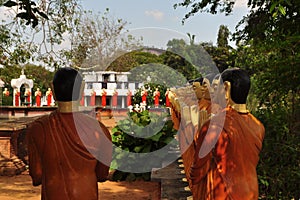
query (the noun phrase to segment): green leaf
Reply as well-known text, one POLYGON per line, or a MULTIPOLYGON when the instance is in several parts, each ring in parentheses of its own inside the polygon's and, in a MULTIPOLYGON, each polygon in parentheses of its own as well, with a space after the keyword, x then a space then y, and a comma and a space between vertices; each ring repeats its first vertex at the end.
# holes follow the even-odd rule
POLYGON ((19 5, 14 1, 8 0, 10 1, 5 2, 3 5, 7 7, 11 7, 19 5))
POLYGON ((174 137, 170 137, 172 136, 166 138, 162 141, 166 144, 170 144, 169 143, 174 140, 174 137))
POLYGON ((19 17, 19 18, 28 20, 29 18, 28 14, 26 12, 23 12, 19 13, 15 16, 18 17, 19 17))
POLYGON ((152 144, 150 143, 144 147, 142 151, 142 153, 147 153, 151 151, 152 144))
POLYGON ((113 159, 111 163, 110 168, 115 169, 117 169, 119 167, 118 163, 116 159, 113 159))
POLYGON ((143 148, 143 146, 137 146, 134 148, 134 152, 139 153, 143 148))
POLYGON ((118 153, 115 158, 117 159, 115 160, 119 160, 125 157, 126 153, 118 153))
POLYGON ((155 135, 149 138, 150 139, 156 142, 158 142, 160 139, 162 135, 162 132, 160 132, 155 135))
POLYGON ((112 131, 112 135, 113 134, 117 132, 120 133, 119 130, 120 129, 116 126, 117 127, 112 128, 111 133, 112 131))
POLYGON ((281 14, 285 16, 286 15, 286 11, 284 7, 281 5, 279 5, 278 9, 281 13, 281 14))
POLYGON ((130 126, 126 125, 120 125, 120 129, 123 131, 128 132, 130 130, 130 126))
POLYGON ((135 126, 133 129, 135 135, 139 136, 143 136, 144 130, 144 128, 139 126, 135 126))
POLYGON ((270 8, 270 12, 271 14, 274 10, 277 4, 275 3, 273 3, 270 8))
POLYGON ((140 121, 143 126, 145 126, 150 123, 151 120, 150 120, 149 116, 144 115, 142 116, 141 117, 141 121, 140 121))

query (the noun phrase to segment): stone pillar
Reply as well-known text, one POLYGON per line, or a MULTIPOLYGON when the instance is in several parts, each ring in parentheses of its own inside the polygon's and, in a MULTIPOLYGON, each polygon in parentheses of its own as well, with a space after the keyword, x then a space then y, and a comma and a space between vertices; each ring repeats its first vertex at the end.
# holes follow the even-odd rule
POLYGON ((0 107, 2 104, 2 95, 3 97, 2 93, 3 95, 2 90, 3 92, 2 88, 4 87, 4 83, 0 78, 0 95, 1 93, 0 98, 0 107))
POLYGON ((125 108, 125 100, 126 96, 122 96, 122 101, 121 108, 125 108))

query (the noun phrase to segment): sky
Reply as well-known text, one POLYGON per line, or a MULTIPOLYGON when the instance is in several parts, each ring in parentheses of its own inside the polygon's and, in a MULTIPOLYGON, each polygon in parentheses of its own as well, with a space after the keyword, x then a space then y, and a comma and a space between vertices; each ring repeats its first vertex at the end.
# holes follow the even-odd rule
MULTIPOLYGON (((232 33, 235 31, 235 27, 242 18, 247 15, 248 11, 247 6, 247 0, 236 0, 232 15, 226 16, 222 14, 213 15, 209 13, 198 13, 186 20, 184 26, 182 23, 182 19, 189 9, 180 7, 176 9, 172 8, 174 4, 184 0, 81 0, 82 7, 86 10, 91 10, 95 13, 99 12, 103 14, 108 7, 110 9, 109 14, 116 19, 120 18, 128 22, 125 29, 129 30, 129 34, 130 34, 137 38, 143 37, 143 42, 144 46, 166 49, 167 42, 175 38, 180 39, 185 39, 188 44, 189 40, 187 34, 195 35, 195 42, 212 42, 215 46, 220 25, 226 25, 232 33)), ((65 40, 55 49, 69 49, 71 44, 66 34, 65 40)), ((6 19, 7 11, 5 7, 0 7, 0 19, 6 19)), ((42 36, 34 36, 36 41, 41 40, 42 36)), ((228 42, 232 47, 236 47, 234 42, 228 42)))
MULTIPOLYGON (((129 23, 126 27, 129 31, 129 33, 137 37, 143 35, 144 44, 151 47, 151 46, 159 48, 165 48, 167 41, 173 38, 182 38, 188 40, 187 33, 194 35, 196 42, 211 42, 216 46, 217 36, 220 25, 226 25, 232 33, 235 31, 235 27, 238 23, 248 12, 247 6, 247 1, 243 0, 237 0, 232 14, 228 16, 222 14, 214 15, 207 13, 198 13, 187 20, 183 26, 181 22, 183 17, 190 10, 182 7, 176 9, 172 8, 174 4, 183 0, 100 0, 82 0, 83 9, 91 10, 95 12, 104 12, 106 8, 109 8, 110 14, 116 18, 121 18, 129 23)), ((234 42, 230 42, 230 45, 234 46, 234 42)))

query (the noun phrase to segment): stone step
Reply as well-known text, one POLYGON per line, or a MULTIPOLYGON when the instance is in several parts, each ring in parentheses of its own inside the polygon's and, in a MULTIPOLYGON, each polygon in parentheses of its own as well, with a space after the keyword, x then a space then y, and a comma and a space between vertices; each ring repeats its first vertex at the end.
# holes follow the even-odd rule
POLYGON ((153 169, 151 176, 152 181, 160 181, 161 183, 161 199, 168 200, 184 200, 188 199, 192 200, 192 194, 190 190, 189 191, 188 183, 182 180, 186 178, 184 173, 184 170, 182 170, 182 166, 178 166, 182 163, 181 162, 177 160, 161 169, 153 169))

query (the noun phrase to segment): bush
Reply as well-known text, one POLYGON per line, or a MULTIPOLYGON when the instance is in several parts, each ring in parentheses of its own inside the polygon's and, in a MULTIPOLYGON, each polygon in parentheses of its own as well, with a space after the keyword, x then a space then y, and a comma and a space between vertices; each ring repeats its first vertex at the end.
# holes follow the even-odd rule
MULTIPOLYGON (((168 113, 162 113, 159 115, 146 110, 141 112, 134 112, 128 113, 128 118, 123 120, 119 121, 117 126, 112 129, 112 140, 113 144, 120 148, 114 148, 113 157, 111 168, 117 169, 113 175, 113 180, 127 180, 132 181, 136 179, 150 180, 150 172, 142 173, 134 173, 124 172, 117 170, 129 166, 124 166, 128 163, 135 163, 137 158, 129 155, 121 151, 137 153, 142 157, 146 153, 161 149, 171 142, 174 142, 174 135, 176 134, 176 130, 173 127, 173 122, 169 118, 168 113)), ((160 154, 158 158, 155 160, 157 165, 156 167, 161 167, 161 162, 168 156, 167 152, 164 154, 160 154)), ((146 166, 138 166, 142 168, 146 166)), ((148 163, 141 163, 146 165, 148 163)))
POLYGON ((264 124, 266 131, 263 147, 261 154, 260 162, 257 169, 259 182, 260 195, 260 199, 299 199, 300 197, 299 183, 300 177, 300 162, 299 158, 300 146, 299 127, 295 127, 295 129, 289 128, 289 110, 285 107, 278 107, 275 109, 266 109, 260 110, 255 114, 262 122, 264 124))

